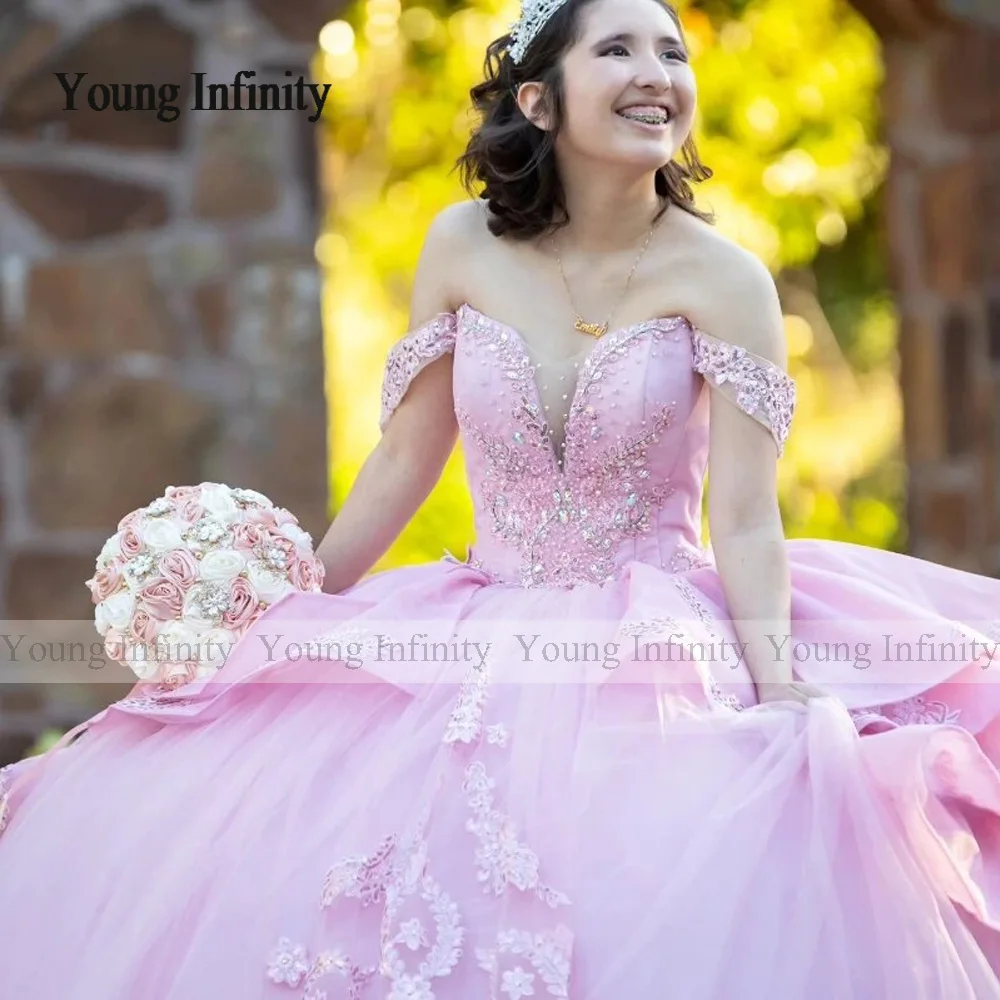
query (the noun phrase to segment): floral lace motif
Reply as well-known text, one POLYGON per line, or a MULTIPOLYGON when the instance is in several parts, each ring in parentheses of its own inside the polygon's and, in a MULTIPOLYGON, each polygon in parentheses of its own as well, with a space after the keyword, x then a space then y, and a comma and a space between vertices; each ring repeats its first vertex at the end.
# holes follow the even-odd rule
POLYGON ((350 623, 345 623, 333 629, 317 635, 300 645, 301 656, 319 661, 344 662, 350 669, 359 667, 363 658, 377 658, 379 647, 379 639, 377 634, 366 628, 350 623))
MULTIPOLYGON (((340 899, 355 898, 363 908, 381 904, 378 965, 361 965, 338 947, 320 951, 313 960, 306 946, 282 935, 269 957, 265 973, 273 983, 298 990, 299 1000, 328 1000, 318 981, 335 972, 347 981, 349 1000, 363 1000, 376 976, 388 985, 387 1000, 435 1000, 432 980, 450 975, 462 956, 465 933, 459 908, 430 874, 426 830, 435 796, 441 792, 441 782, 424 798, 416 824, 405 841, 393 833, 383 838, 371 854, 342 858, 327 871, 320 898, 321 908, 331 907, 340 899), (410 900, 422 903, 431 923, 422 914, 400 919, 403 906, 410 900), (416 969, 405 963, 402 950, 422 953, 416 969)), ((540 858, 519 839, 514 821, 494 806, 494 781, 481 760, 466 763, 461 787, 472 814, 466 825, 478 842, 470 860, 485 891, 499 897, 512 888, 535 896, 547 910, 571 904, 568 896, 540 881, 540 858)), ((478 966, 489 975, 491 1000, 499 1000, 500 992, 513 999, 535 995, 537 978, 551 997, 568 997, 572 932, 561 924, 540 932, 507 928, 499 931, 492 946, 475 948, 478 966), (500 970, 503 958, 511 958, 513 967, 500 970)), ((484 727, 483 719, 490 673, 489 666, 469 669, 442 737, 447 752, 457 752, 464 745, 505 748, 511 735, 502 721, 484 727)))
POLYGON ((8 764, 0 769, 0 835, 5 830, 9 822, 10 816, 10 783, 9 776, 14 764, 8 764))
POLYGON ((712 563, 703 550, 695 547, 685 542, 680 542, 671 558, 669 566, 671 572, 678 573, 701 568, 710 567, 712 563))
MULTIPOLYGON (((681 639, 685 637, 685 633, 679 621, 671 616, 656 616, 651 618, 625 622, 619 628, 619 635, 636 637, 653 636, 657 640, 673 638, 681 639)), ((714 677, 709 676, 704 682, 709 698, 717 705, 740 712, 746 707, 735 694, 726 693, 714 677)))
POLYGON ((741 711, 746 707, 737 695, 730 693, 726 693, 713 677, 709 682, 709 691, 712 698, 717 704, 729 709, 736 711, 741 711))
POLYGON ((923 696, 915 696, 904 700, 870 707, 850 709, 849 712, 858 730, 863 731, 872 724, 882 730, 887 727, 917 725, 960 725, 961 709, 953 709, 945 702, 938 700, 929 700, 923 696))
POLYGON ((519 890, 534 892, 541 901, 554 908, 571 904, 569 898, 563 893, 545 885, 539 879, 539 860, 535 852, 518 840, 516 825, 511 818, 494 809, 493 789, 496 785, 481 761, 473 761, 467 766, 463 786, 473 817, 467 824, 467 829, 476 835, 480 843, 475 853, 478 880, 484 884, 484 891, 500 896, 510 884, 519 890))
POLYGON ((179 707, 185 707, 195 704, 196 699, 188 697, 169 697, 170 691, 165 691, 159 698, 156 694, 148 695, 129 696, 114 703, 112 707, 128 711, 137 711, 142 713, 162 711, 167 712, 179 707))
POLYGON ((450 974, 459 960, 464 934, 457 906, 428 873, 427 847, 424 832, 429 812, 429 803, 422 811, 418 826, 404 843, 394 835, 386 836, 372 855, 348 857, 337 862, 325 875, 320 906, 328 908, 341 898, 356 898, 362 907, 382 903, 379 965, 361 967, 339 948, 323 951, 310 964, 306 947, 283 935, 269 957, 266 974, 274 983, 303 989, 300 1000, 326 1000, 327 993, 316 988, 316 980, 334 971, 348 979, 350 1000, 359 1000, 371 979, 378 973, 392 983, 389 1000, 418 997, 433 1000, 430 980, 450 974), (411 896, 424 902, 435 926, 433 938, 418 916, 398 922, 399 911, 411 896), (408 971, 397 945, 411 950, 427 949, 416 972, 408 971))
POLYGON ((470 668, 460 687, 459 696, 449 719, 444 736, 444 742, 450 744, 462 743, 469 744, 476 742, 482 734, 483 712, 489 678, 490 666, 488 661, 482 668, 474 667, 470 668))
POLYGON ((548 995, 567 998, 570 969, 571 937, 563 927, 555 931, 536 934, 513 930, 498 933, 495 947, 488 949, 479 947, 474 950, 480 967, 489 973, 493 987, 490 993, 490 1000, 497 1000, 496 981, 500 979, 502 991, 512 1000, 535 995, 534 982, 536 974, 544 982, 548 995), (520 964, 498 976, 499 970, 498 958, 502 955, 524 956, 535 971, 529 974, 520 964))
POLYGON ((618 634, 625 636, 639 637, 652 635, 662 638, 675 637, 683 634, 679 623, 675 618, 668 616, 656 616, 651 618, 627 621, 619 625, 618 634))
POLYGON ((685 578, 678 576, 673 579, 674 585, 709 634, 713 636, 717 635, 714 626, 714 619, 711 612, 701 599, 701 596, 685 578))
POLYGON ((789 433, 796 402, 795 384, 788 374, 769 361, 742 348, 722 341, 701 331, 695 331, 693 339, 694 370, 736 402, 742 410, 769 429, 775 441, 780 456, 789 433))
POLYGON ((266 973, 273 983, 302 989, 301 1000, 326 1000, 328 994, 316 985, 317 981, 332 972, 336 972, 348 981, 348 1000, 360 1000, 368 983, 378 970, 374 967, 362 969, 355 964, 340 950, 320 952, 311 962, 304 946, 294 944, 288 937, 282 937, 270 957, 266 973))
POLYGON ((381 938, 382 960, 380 972, 392 982, 393 987, 388 996, 389 1000, 434 1000, 431 984, 432 979, 444 977, 451 973, 461 957, 464 932, 458 907, 435 880, 426 874, 427 858, 427 843, 421 840, 417 853, 411 855, 408 868, 387 887, 386 907, 383 914, 381 938), (434 923, 435 936, 432 943, 425 927, 417 916, 401 922, 394 934, 392 928, 397 922, 398 912, 409 896, 417 896, 425 903, 434 923), (415 972, 410 973, 396 946, 402 945, 412 952, 422 947, 427 949, 415 972))
POLYGON ((916 696, 899 702, 888 703, 880 707, 880 714, 899 725, 956 724, 961 714, 961 709, 952 709, 944 702, 937 700, 928 700, 922 696, 916 696))
POLYGON ((509 738, 509 732, 503 723, 498 723, 487 727, 486 732, 487 743, 502 748, 506 748, 509 738))
POLYGON ((391 347, 388 353, 384 371, 381 398, 380 428, 384 430, 393 412, 401 401, 414 377, 431 362, 454 349, 456 330, 456 316, 452 313, 441 313, 426 323, 407 333, 391 347))

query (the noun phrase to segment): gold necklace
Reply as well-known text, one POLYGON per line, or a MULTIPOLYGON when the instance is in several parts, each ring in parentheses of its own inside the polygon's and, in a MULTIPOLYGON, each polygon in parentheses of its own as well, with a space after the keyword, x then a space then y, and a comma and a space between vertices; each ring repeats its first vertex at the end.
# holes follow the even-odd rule
POLYGON ((560 271, 564 282, 571 307, 575 315, 574 328, 580 332, 599 338, 608 331, 611 319, 627 292, 634 274, 649 244, 656 225, 655 221, 651 225, 644 244, 628 275, 622 292, 603 323, 599 324, 585 321, 577 310, 567 278, 558 251, 553 240, 553 248, 560 271))

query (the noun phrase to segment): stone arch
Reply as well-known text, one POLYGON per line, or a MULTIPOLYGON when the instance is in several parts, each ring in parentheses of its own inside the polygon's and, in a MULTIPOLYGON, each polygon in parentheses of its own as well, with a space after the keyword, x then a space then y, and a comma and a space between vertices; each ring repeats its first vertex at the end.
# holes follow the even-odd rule
POLYGON ((901 321, 900 347, 911 553, 988 575, 1000 575, 1000 6, 993 0, 850 0, 882 37, 886 74, 883 97, 884 132, 892 155, 886 189, 890 270, 901 321))
MULTIPOLYGON (((177 82, 183 108, 195 65, 213 81, 231 81, 235 70, 252 68, 283 82, 286 68, 307 78, 319 30, 343 5, 327 0, 149 0, 138 5, 117 0, 8 0, 0 13, 0 498, 0 618, 93 620, 86 580, 93 572, 95 554, 122 515, 172 484, 217 479, 259 489, 294 511, 316 537, 327 525, 327 455, 319 275, 313 252, 320 218, 314 130, 304 114, 189 112, 168 124, 149 114, 65 110, 65 94, 53 73, 89 71, 89 82, 177 82)), ((68 726, 127 692, 132 676, 88 676, 81 685, 39 679, 29 663, 0 664, 0 762, 18 758, 44 725, 68 726)))

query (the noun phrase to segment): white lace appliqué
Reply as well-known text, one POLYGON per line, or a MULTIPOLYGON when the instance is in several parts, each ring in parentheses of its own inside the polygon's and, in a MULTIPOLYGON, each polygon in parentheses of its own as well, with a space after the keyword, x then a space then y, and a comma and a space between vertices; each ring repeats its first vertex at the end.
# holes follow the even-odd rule
MULTIPOLYGON (((434 981, 450 975, 461 959, 467 932, 458 906, 432 874, 426 830, 436 797, 444 793, 443 778, 421 806, 417 822, 405 838, 393 833, 385 837, 370 854, 343 857, 327 871, 320 896, 320 906, 327 909, 343 899, 354 899, 361 907, 382 906, 377 963, 362 964, 339 946, 323 949, 311 958, 309 948, 284 934, 267 959, 266 974, 274 984, 298 990, 299 1000, 328 1000, 319 980, 336 973, 346 981, 349 1000, 367 998, 377 979, 387 1000, 436 1000, 434 981), (420 912, 402 916, 405 905, 416 904, 420 912)), ((537 898, 544 913, 571 904, 566 894, 544 883, 540 877, 542 865, 537 853, 520 839, 515 821, 495 806, 495 782, 482 759, 465 762, 460 785, 471 813, 465 828, 475 837, 469 860, 485 893, 501 897, 511 890, 537 898)), ((478 968, 487 973, 489 1000, 517 1000, 544 992, 553 997, 568 997, 573 933, 562 924, 540 930, 501 928, 491 945, 476 945, 473 953, 478 968)), ((501 720, 484 725, 490 670, 489 663, 480 668, 471 668, 460 689, 442 737, 444 753, 497 752, 509 746, 510 732, 501 720)))
POLYGON ((327 1000, 327 992, 317 986, 319 980, 333 972, 347 979, 349 1000, 360 1000, 368 983, 377 971, 374 967, 363 970, 349 960, 342 951, 323 951, 311 961, 305 946, 293 944, 290 939, 283 937, 279 941, 270 958, 267 971, 268 977, 276 984, 301 989, 302 1000, 327 1000))
POLYGON ((512 819, 494 808, 493 790, 495 784, 481 761, 473 761, 466 769, 463 790, 474 816, 467 822, 467 829, 479 839, 479 846, 475 852, 478 879, 484 886, 484 890, 499 896, 511 885, 522 891, 533 892, 550 907, 569 905, 570 901, 566 895, 543 884, 539 879, 539 860, 535 852, 519 841, 516 826, 512 819))
MULTIPOLYGON (((499 933, 494 948, 476 948, 475 954, 481 968, 490 973, 491 983, 500 982, 500 990, 512 1000, 538 995, 534 987, 536 975, 544 983, 546 992, 553 997, 569 997, 571 938, 564 928, 553 931, 534 934, 512 930, 499 933), (499 960, 503 955, 524 958, 535 972, 529 973, 520 963, 499 975, 499 960)), ((491 1000, 496 1000, 496 990, 490 993, 491 1000)))

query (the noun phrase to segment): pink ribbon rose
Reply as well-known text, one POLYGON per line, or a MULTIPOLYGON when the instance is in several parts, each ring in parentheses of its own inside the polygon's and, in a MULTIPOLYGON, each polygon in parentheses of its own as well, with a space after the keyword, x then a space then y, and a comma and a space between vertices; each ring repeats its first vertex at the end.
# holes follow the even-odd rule
POLYGON ((177 504, 180 504, 188 500, 200 498, 201 488, 197 486, 168 486, 165 492, 165 496, 177 504))
POLYGON ((142 515, 140 510, 134 510, 121 518, 117 526, 117 531, 121 532, 130 527, 134 527, 139 521, 142 515))
POLYGON ((140 554, 143 550, 144 546, 140 537, 133 524, 129 522, 120 532, 119 543, 122 554, 126 559, 132 558, 140 554))
POLYGON ((195 661, 167 662, 160 667, 161 684, 171 690, 187 684, 195 679, 198 665, 195 661))
POLYGON ((160 570, 163 576, 183 590, 187 590, 192 584, 198 580, 200 574, 197 559, 188 549, 175 549, 166 553, 160 560, 160 570))
POLYGON ((292 584, 302 591, 311 592, 318 590, 322 580, 321 571, 316 560, 311 557, 298 558, 293 564, 290 576, 292 584))
POLYGON ((233 546, 236 551, 243 552, 252 552, 264 539, 265 535, 260 525, 252 523, 239 523, 233 527, 233 546))
POLYGON ((259 525, 266 528, 277 528, 278 524, 274 510, 269 508, 249 507, 244 513, 246 522, 259 525))
POLYGON ((199 520, 204 514, 204 508, 197 497, 192 497, 182 501, 177 509, 177 513, 181 519, 189 523, 193 523, 199 520))
POLYGON ((183 606, 183 595, 181 589, 172 580, 160 579, 143 588, 138 595, 139 601, 150 614, 161 621, 171 620, 179 616, 183 606))
POLYGON ((150 616, 146 610, 140 608, 134 612, 129 629, 131 637, 140 643, 149 644, 155 643, 158 630, 158 621, 150 616))
POLYGON ((234 630, 242 629, 250 624, 257 616, 259 609, 259 597, 255 590, 245 577, 237 576, 232 581, 230 585, 230 608, 223 614, 222 623, 224 627, 234 630))
POLYGON ((117 591, 122 579, 119 565, 115 562, 97 571, 91 582, 92 592, 95 603, 99 603, 117 591))
POLYGON ((125 637, 117 630, 111 627, 105 635, 104 647, 106 655, 112 660, 119 663, 124 662, 126 650, 125 637))

